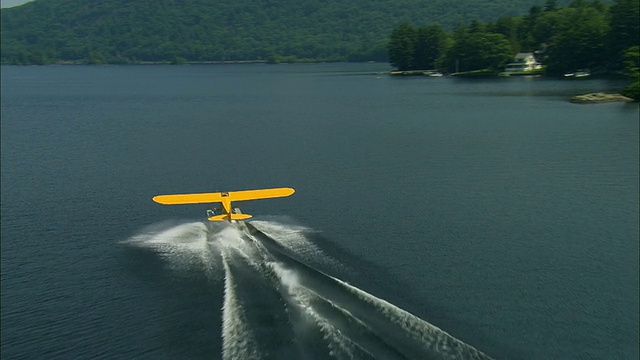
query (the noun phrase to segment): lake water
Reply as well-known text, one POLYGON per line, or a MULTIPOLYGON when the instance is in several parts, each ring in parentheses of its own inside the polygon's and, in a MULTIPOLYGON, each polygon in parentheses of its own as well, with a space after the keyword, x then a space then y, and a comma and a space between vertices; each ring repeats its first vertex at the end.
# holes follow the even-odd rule
POLYGON ((597 91, 617 91, 625 80, 517 78, 484 79, 428 78, 396 78, 379 73, 390 69, 385 64, 321 64, 299 65, 2 67, 1 181, 1 334, 3 359, 340 358, 477 358, 522 359, 638 359, 639 255, 638 232, 639 104, 578 105, 567 102, 572 95, 597 91), (249 189, 291 186, 297 190, 293 197, 242 203, 242 210, 255 216, 246 229, 204 223, 204 206, 159 206, 150 197, 160 194, 249 189))

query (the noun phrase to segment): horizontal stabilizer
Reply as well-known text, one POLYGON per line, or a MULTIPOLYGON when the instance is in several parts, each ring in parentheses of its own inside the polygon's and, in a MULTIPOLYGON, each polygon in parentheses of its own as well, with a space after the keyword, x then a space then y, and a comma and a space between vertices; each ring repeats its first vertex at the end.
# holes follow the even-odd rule
POLYGON ((222 214, 220 215, 216 215, 208 218, 209 221, 219 221, 238 220, 245 220, 253 217, 249 214, 222 214), (230 215, 231 219, 228 219, 230 215))

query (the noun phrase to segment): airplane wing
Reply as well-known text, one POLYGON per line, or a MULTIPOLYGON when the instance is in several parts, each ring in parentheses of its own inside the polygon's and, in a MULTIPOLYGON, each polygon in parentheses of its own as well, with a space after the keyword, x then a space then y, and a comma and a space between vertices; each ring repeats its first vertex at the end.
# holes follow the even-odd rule
POLYGON ((222 202, 223 200, 228 201, 240 201, 273 198, 290 196, 296 191, 292 188, 273 188, 269 189, 247 190, 228 192, 185 194, 159 195, 152 198, 154 202, 166 205, 187 204, 210 203, 222 202))
POLYGON ((161 195, 155 196, 151 199, 157 203, 165 205, 188 204, 206 203, 210 203, 221 202, 221 193, 200 193, 196 194, 183 194, 161 195))
POLYGON ((226 193, 221 193, 223 197, 227 194, 227 198, 233 201, 237 201, 252 200, 272 198, 284 197, 292 195, 296 191, 292 188, 273 188, 269 189, 247 190, 230 192, 226 193))

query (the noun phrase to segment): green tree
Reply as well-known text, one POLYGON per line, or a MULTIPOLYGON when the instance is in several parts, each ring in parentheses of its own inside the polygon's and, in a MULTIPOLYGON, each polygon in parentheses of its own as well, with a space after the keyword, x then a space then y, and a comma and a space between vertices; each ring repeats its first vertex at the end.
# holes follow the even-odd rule
POLYGON ((625 72, 631 76, 637 79, 640 75, 640 46, 632 46, 625 51, 624 56, 625 72))
POLYGON ((468 71, 489 69, 494 70, 499 70, 503 68, 506 63, 510 61, 513 57, 510 44, 504 35, 484 32, 475 33, 464 30, 458 30, 454 36, 454 43, 447 55, 447 63, 450 71, 458 71, 463 72, 468 71))
POLYGON ((176 65, 182 65, 187 63, 187 60, 184 58, 179 56, 175 56, 171 63, 171 64, 176 65))
POLYGON ((537 17, 529 30, 530 37, 532 41, 527 48, 533 49, 538 47, 542 44, 548 44, 553 36, 557 33, 560 16, 556 10, 552 12, 546 12, 537 17))
POLYGON ((624 56, 625 71, 630 75, 633 80, 632 84, 623 89, 622 94, 631 98, 635 99, 636 101, 640 101, 640 46, 634 46, 629 48, 625 51, 624 56))
POLYGON ((614 69, 622 69, 622 63, 623 51, 630 47, 640 45, 640 0, 616 0, 614 4, 610 8, 610 30, 608 42, 610 44, 609 49, 613 58, 612 60, 614 69))
POLYGON ((507 17, 500 17, 495 23, 492 27, 492 31, 491 32, 504 35, 507 39, 511 47, 511 52, 514 54, 520 52, 521 48, 519 37, 519 29, 521 25, 521 21, 519 18, 507 17))
POLYGON ((569 7, 561 9, 553 14, 558 14, 557 30, 551 39, 547 61, 548 65, 547 70, 553 74, 557 74, 582 68, 598 68, 603 66, 605 62, 605 37, 608 31, 608 25, 606 14, 580 0, 569 7))
POLYGON ((390 37, 389 46, 389 58, 391 65, 397 68, 398 70, 403 71, 414 69, 415 45, 416 45, 417 35, 416 29, 408 22, 404 22, 393 30, 390 37))
POLYGON ((555 0, 546 0, 545 3, 544 7, 544 11, 547 12, 554 11, 558 9, 557 1, 555 0))
POLYGON ((434 69, 438 68, 445 52, 448 41, 448 34, 438 25, 430 25, 418 28, 417 31, 414 58, 414 65, 416 69, 434 69))
POLYGON ((87 64, 91 64, 96 65, 103 64, 107 61, 105 61, 105 57, 101 52, 97 51, 92 51, 88 53, 87 61, 86 59, 87 64))
POLYGON ((540 43, 534 37, 534 28, 542 15, 543 17, 543 12, 542 7, 538 5, 533 5, 530 9, 527 15, 523 16, 518 27, 518 31, 517 35, 520 48, 525 49, 533 49, 537 48, 540 43))

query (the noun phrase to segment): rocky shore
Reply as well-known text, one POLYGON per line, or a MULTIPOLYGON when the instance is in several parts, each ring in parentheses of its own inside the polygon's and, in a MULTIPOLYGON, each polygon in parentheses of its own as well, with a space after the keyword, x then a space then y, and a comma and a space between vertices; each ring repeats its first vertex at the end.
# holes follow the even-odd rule
POLYGON ((580 95, 572 97, 570 101, 574 103, 586 104, 589 103, 617 102, 620 101, 626 102, 630 102, 635 101, 628 97, 618 94, 596 93, 590 93, 588 94, 580 95))

